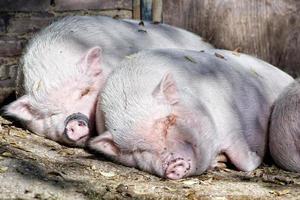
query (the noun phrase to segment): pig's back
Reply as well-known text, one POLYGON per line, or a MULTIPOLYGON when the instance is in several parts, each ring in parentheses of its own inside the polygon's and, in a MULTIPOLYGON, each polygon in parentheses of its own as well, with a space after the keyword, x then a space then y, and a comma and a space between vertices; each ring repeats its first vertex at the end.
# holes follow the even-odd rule
MULTIPOLYGON (((166 25, 158 24, 157 25, 145 22, 143 27, 138 21, 130 20, 119 20, 101 16, 73 16, 64 18, 48 26, 29 42, 22 60, 21 73, 20 71, 18 81, 19 89, 22 82, 25 82, 24 88, 28 93, 40 78, 47 79, 43 82, 57 84, 56 81, 64 80, 77 71, 73 68, 81 57, 91 48, 95 46, 100 46, 103 51, 102 63, 104 68, 112 68, 122 60, 126 56, 144 49, 163 48, 176 48, 198 50, 212 48, 212 46, 202 40, 199 36, 184 30, 166 25)), ((23 93, 20 89, 19 93, 23 93)))
POLYGON ((65 32, 66 38, 74 37, 71 41, 79 41, 88 48, 98 45, 103 49, 103 64, 111 69, 122 60, 126 56, 137 52, 141 50, 149 49, 170 48, 196 50, 200 50, 213 48, 209 43, 204 42, 202 38, 192 33, 179 28, 174 27, 164 24, 155 24, 148 22, 143 22, 141 26, 140 21, 132 20, 123 20, 113 19, 109 17, 97 16, 92 17, 90 16, 77 16, 63 19, 62 22, 68 26, 64 25, 69 31, 65 32))
MULTIPOLYGON (((235 52, 223 50, 213 49, 202 51, 198 51, 167 49, 158 49, 156 50, 147 50, 130 56, 122 62, 120 66, 126 68, 119 70, 123 73, 132 73, 131 75, 142 73, 150 79, 153 79, 153 84, 160 80, 161 76, 167 71, 171 71, 177 76, 176 79, 186 87, 195 85, 197 87, 202 84, 213 84, 227 80, 230 84, 245 85, 261 84, 261 86, 270 97, 268 97, 270 101, 274 101, 284 88, 291 83, 294 79, 283 71, 257 58, 244 54, 236 54, 235 52)), ((220 85, 220 88, 226 89, 225 85, 220 85)))
POLYGON ((205 50, 206 53, 217 56, 220 55, 224 57, 225 61, 229 62, 232 65, 236 65, 236 64, 240 65, 246 70, 251 72, 251 74, 260 78, 266 83, 270 90, 270 95, 272 95, 272 99, 277 98, 284 88, 292 82, 295 80, 289 75, 281 70, 266 62, 252 56, 240 53, 224 50, 210 49, 212 50, 205 50))

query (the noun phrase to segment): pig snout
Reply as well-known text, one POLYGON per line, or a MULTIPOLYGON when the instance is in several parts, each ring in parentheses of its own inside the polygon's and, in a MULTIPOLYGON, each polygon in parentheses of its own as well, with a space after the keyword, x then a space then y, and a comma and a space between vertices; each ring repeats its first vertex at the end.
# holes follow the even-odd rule
POLYGON ((184 177, 190 172, 191 168, 191 163, 186 160, 182 158, 176 158, 178 159, 174 159, 167 163, 165 173, 165 177, 170 179, 177 180, 175 179, 180 179, 184 177))
POLYGON ((73 114, 68 116, 65 121, 65 127, 64 134, 69 140, 74 141, 78 141, 84 138, 87 138, 90 132, 89 120, 87 116, 81 113, 75 113, 73 114))

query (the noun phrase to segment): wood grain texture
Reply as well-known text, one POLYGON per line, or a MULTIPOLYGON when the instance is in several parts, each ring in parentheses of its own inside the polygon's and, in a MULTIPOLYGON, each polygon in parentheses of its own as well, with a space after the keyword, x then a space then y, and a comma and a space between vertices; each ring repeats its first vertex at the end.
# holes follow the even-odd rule
POLYGON ((140 20, 141 18, 141 10, 140 6, 141 8, 140 2, 141 4, 140 0, 133 0, 133 19, 140 20))
POLYGON ((162 20, 162 14, 163 0, 153 0, 152 3, 152 17, 153 22, 161 22, 162 20))
POLYGON ((294 76, 300 76, 300 0, 164 0, 163 5, 163 19, 165 23, 181 27, 197 33, 213 44, 218 48, 222 48, 232 50, 240 47, 243 52, 256 56, 288 72, 294 76))
POLYGON ((76 10, 89 9, 93 10, 97 10, 102 9, 100 10, 117 9, 125 9, 132 10, 132 0, 84 0, 55 0, 55 7, 54 9, 59 11, 76 10))

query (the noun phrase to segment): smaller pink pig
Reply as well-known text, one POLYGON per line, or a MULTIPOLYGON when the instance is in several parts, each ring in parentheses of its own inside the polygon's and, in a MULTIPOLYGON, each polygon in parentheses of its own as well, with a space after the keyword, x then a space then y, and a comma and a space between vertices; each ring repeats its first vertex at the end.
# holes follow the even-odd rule
POLYGON ((270 133, 269 146, 271 155, 277 165, 278 165, 284 169, 295 172, 300 172, 300 79, 298 79, 287 87, 277 100, 276 100, 274 105, 274 109, 272 113, 270 127, 270 133))
MULTIPOLYGON (((144 49, 169 48, 200 50, 214 48, 209 44, 203 41, 201 37, 182 29, 163 24, 155 24, 148 22, 141 23, 134 20, 119 20, 102 16, 70 16, 53 23, 37 34, 28 44, 20 65, 18 87, 18 93, 23 96, 8 105, 5 109, 7 115, 15 117, 25 125, 31 131, 61 143, 76 146, 85 146, 88 138, 95 134, 95 112, 97 97, 105 83, 107 76, 123 58, 144 49)), ((98 131, 104 130, 104 123, 97 123, 98 131)))
POLYGON ((238 55, 230 51, 218 50, 204 50, 206 52, 165 49, 161 50, 143 51, 125 60, 110 75, 99 100, 97 112, 103 112, 104 120, 108 131, 93 139, 90 143, 90 147, 109 157, 113 160, 128 166, 136 167, 159 176, 171 179, 178 179, 193 175, 198 175, 215 166, 219 154, 225 154, 238 170, 249 171, 256 169, 261 163, 267 149, 267 134, 269 118, 272 104, 285 87, 294 80, 291 77, 273 66, 253 57, 242 54, 238 55))

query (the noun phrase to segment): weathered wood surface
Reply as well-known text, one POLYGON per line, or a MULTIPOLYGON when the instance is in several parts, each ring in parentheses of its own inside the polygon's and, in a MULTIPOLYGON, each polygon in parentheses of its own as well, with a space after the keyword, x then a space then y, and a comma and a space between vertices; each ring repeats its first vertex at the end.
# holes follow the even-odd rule
POLYGON ((139 0, 133 0, 133 15, 132 13, 133 19, 138 20, 142 19, 141 18, 141 10, 140 8, 141 4, 140 6, 141 1, 139 0))
POLYGON ((153 0, 152 3, 152 21, 155 22, 161 22, 162 20, 162 12, 163 4, 163 0, 153 0))
POLYGON ((132 0, 108 0, 110 1, 104 0, 55 0, 55 9, 60 11, 67 10, 80 10, 89 9, 94 10, 92 9, 99 10, 104 10, 123 9, 132 10, 132 0))
POLYGON ((181 27, 197 33, 205 38, 218 48, 223 48, 232 50, 239 47, 243 52, 258 56, 260 58, 288 72, 294 76, 300 76, 300 0, 163 0, 163 19, 165 23, 181 27))
POLYGON ((279 169, 273 166, 263 166, 251 173, 240 172, 230 169, 215 171, 211 171, 202 175, 175 181, 162 179, 135 169, 126 167, 98 158, 94 155, 88 153, 81 149, 68 148, 19 128, 15 127, 9 122, 0 118, 0 199, 37 199, 46 200, 109 199, 187 199, 193 200, 198 199, 212 200, 219 199, 241 199, 245 200, 262 199, 299 199, 300 191, 300 174, 287 172, 279 169))

